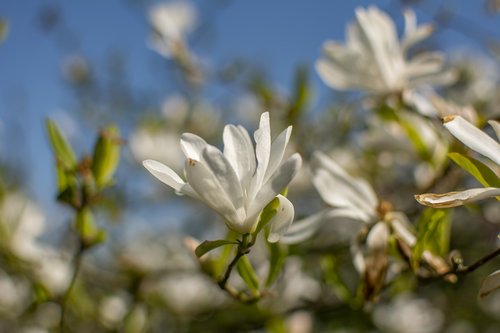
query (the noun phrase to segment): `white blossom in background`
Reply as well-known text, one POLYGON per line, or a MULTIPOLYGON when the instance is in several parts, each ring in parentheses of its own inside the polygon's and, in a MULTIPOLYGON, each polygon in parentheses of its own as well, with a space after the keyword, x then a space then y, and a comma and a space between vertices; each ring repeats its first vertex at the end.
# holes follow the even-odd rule
POLYGON ((423 84, 430 85, 447 83, 454 77, 443 70, 445 57, 440 53, 434 52, 424 52, 409 58, 409 49, 416 44, 429 36, 433 31, 433 27, 429 25, 417 26, 415 13, 410 10, 404 11, 405 27, 403 38, 399 41, 395 24, 387 14, 376 7, 371 6, 367 8, 357 8, 356 13, 356 20, 347 26, 346 43, 342 44, 334 41, 326 41, 323 47, 323 57, 316 64, 316 68, 320 76, 326 84, 335 89, 342 90, 360 90, 375 94, 388 94, 414 88, 423 84))
POLYGON ((149 15, 149 19, 155 32, 150 39, 150 45, 158 52, 165 57, 170 58, 181 49, 185 49, 185 40, 187 36, 194 28, 197 22, 195 9, 188 1, 176 1, 174 2, 164 3, 153 6, 150 10, 149 15))
POLYGON ((71 269, 69 261, 65 259, 63 253, 48 245, 42 243, 39 239, 45 230, 45 217, 42 211, 31 201, 18 193, 13 193, 4 198, 0 208, 0 217, 2 233, 2 242, 7 245, 10 251, 21 259, 27 261, 32 267, 34 277, 48 289, 52 294, 57 295, 64 291, 69 283, 71 276, 71 269))
POLYGON ((386 305, 380 305, 376 307, 373 313, 373 318, 375 323, 383 332, 392 333, 440 333, 444 323, 444 315, 439 309, 435 307, 428 301, 424 299, 415 297, 408 294, 403 294, 398 296, 390 303, 386 305))
POLYGON ((290 201, 280 194, 290 183, 300 168, 302 162, 300 155, 296 153, 283 162, 284 153, 292 131, 291 126, 286 129, 271 143, 269 113, 262 113, 258 130, 254 134, 256 145, 254 149, 249 133, 242 126, 226 125, 223 132, 224 151, 206 143, 200 136, 185 132, 181 137, 181 147, 186 157, 184 173, 186 177, 186 182, 169 167, 155 160, 144 160, 143 165, 158 179, 173 188, 179 194, 184 194, 201 201, 218 213, 224 220, 229 229, 241 234, 250 233, 255 230, 260 214, 266 205, 277 197, 279 201, 279 209, 270 223, 271 231, 268 240, 274 242, 286 231, 293 220, 294 208, 290 201))
MULTIPOLYGON (((500 144, 484 132, 479 129, 460 116, 451 116, 444 119, 444 125, 450 132, 455 137, 468 147, 493 161, 496 165, 500 165, 500 144)), ((462 191, 458 191, 441 194, 427 193, 414 196, 418 202, 424 205, 439 208, 446 208, 458 206, 474 201, 481 200, 486 198, 495 197, 500 195, 500 188, 492 187, 485 188, 475 188, 462 191)), ((498 138, 500 138, 500 123, 493 121, 488 122, 493 128, 498 138)))

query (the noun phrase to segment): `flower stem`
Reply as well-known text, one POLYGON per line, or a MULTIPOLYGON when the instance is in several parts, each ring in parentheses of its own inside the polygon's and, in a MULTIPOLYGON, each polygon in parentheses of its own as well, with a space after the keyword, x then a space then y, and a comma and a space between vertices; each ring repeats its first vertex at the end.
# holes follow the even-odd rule
POLYGON ((60 304, 61 306, 61 314, 59 324, 59 329, 60 333, 65 332, 65 325, 67 309, 67 305, 71 292, 73 289, 78 275, 80 270, 84 253, 86 248, 83 244, 82 240, 79 238, 79 243, 78 250, 73 259, 73 266, 74 268, 72 277, 70 283, 63 296, 60 304))
POLYGON ((234 267, 237 263, 240 258, 250 252, 250 248, 253 243, 249 243, 248 240, 248 234, 244 234, 241 241, 239 241, 239 243, 236 254, 232 261, 229 264, 222 279, 218 282, 219 287, 224 290, 227 290, 226 285, 231 275, 231 273, 234 267))

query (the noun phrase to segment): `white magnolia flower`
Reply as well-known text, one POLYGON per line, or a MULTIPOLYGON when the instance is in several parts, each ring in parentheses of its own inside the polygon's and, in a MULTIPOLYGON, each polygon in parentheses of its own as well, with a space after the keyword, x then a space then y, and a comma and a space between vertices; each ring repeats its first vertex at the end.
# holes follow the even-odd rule
POLYGON ((296 153, 282 163, 282 159, 291 134, 292 126, 288 127, 271 143, 269 112, 261 115, 259 128, 254 134, 256 145, 254 149, 250 136, 242 126, 226 125, 223 132, 224 151, 206 143, 200 136, 185 132, 181 137, 181 147, 186 157, 184 173, 187 180, 186 182, 170 168, 154 160, 147 160, 142 163, 155 177, 176 190, 177 194, 184 194, 201 201, 221 215, 230 229, 239 233, 250 233, 255 230, 260 214, 264 207, 275 198, 279 199, 279 209, 271 222, 271 230, 269 241, 278 241, 280 235, 284 233, 293 220, 294 212, 292 203, 279 193, 289 184, 301 166, 301 156, 296 153))
POLYGON ((194 7, 187 2, 171 2, 169 3, 159 4, 152 7, 149 13, 149 18, 155 32, 150 41, 151 46, 158 52, 169 59, 179 46, 183 47, 186 36, 195 27, 196 21, 196 13, 194 7))
MULTIPOLYGON (((444 119, 444 125, 450 132, 455 137, 471 149, 479 153, 488 158, 498 165, 500 165, 500 144, 485 133, 460 116, 451 116, 444 119)), ((415 196, 416 200, 421 204, 433 207, 446 208, 460 206, 469 202, 492 197, 500 196, 500 188, 494 187, 489 187, 485 188, 475 188, 462 191, 451 192, 442 194, 438 194, 428 193, 415 196)), ((488 122, 493 128, 498 138, 500 138, 500 123, 493 121, 488 122)))
POLYGON ((394 22, 386 13, 373 6, 366 9, 360 7, 356 11, 356 21, 347 26, 346 39, 346 44, 342 44, 332 41, 327 41, 324 45, 324 57, 317 62, 316 69, 325 83, 333 88, 341 90, 362 90, 372 93, 383 94, 401 91, 406 88, 412 88, 423 83, 432 84, 442 84, 448 82, 451 78, 449 74, 443 75, 444 56, 439 53, 421 53, 408 60, 408 49, 429 36, 433 30, 432 25, 425 25, 417 26, 415 13, 409 10, 404 13, 405 23, 405 29, 403 39, 399 40, 394 22))

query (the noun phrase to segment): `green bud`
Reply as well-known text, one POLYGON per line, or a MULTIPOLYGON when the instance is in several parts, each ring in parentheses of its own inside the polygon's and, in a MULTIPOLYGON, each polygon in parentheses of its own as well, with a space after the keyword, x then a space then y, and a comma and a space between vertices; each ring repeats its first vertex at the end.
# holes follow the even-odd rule
POLYGON ((54 122, 47 118, 46 125, 49 138, 57 163, 65 170, 73 169, 77 163, 76 155, 65 137, 54 122))
POLYGON ((96 142, 94 149, 91 169, 94 177, 97 188, 100 189, 106 186, 110 183, 118 165, 120 157, 120 148, 121 142, 119 130, 116 126, 112 125, 101 131, 101 132, 96 142))

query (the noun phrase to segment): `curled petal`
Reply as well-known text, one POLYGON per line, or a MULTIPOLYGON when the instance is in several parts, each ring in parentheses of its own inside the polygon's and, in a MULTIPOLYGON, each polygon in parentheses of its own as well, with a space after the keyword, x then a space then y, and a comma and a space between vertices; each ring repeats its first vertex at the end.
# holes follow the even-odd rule
POLYGON ((292 130, 292 126, 290 126, 282 132, 272 143, 271 146, 270 157, 267 169, 264 178, 265 183, 269 178, 275 171, 281 163, 285 152, 285 150, 290 138, 292 130))
POLYGON ((153 160, 143 160, 143 166, 154 176, 162 182, 171 187, 176 191, 180 191, 185 184, 185 183, 172 169, 161 163, 157 161, 153 160))
POLYGON ((493 128, 498 139, 500 140, 500 122, 492 120, 489 120, 488 122, 492 128, 493 128))
POLYGON ((257 129, 254 133, 254 138, 256 143, 256 147, 255 152, 256 153, 257 165, 256 169, 249 195, 249 200, 253 200, 257 194, 258 190, 262 186, 264 179, 265 174, 267 169, 270 157, 271 145, 270 122, 269 118, 269 114, 270 113, 266 112, 261 115, 258 131, 257 129))
POLYGON ((270 233, 268 237, 268 241, 272 243, 279 241, 281 236, 287 231, 293 220, 294 216, 294 207, 292 203, 285 197, 281 195, 278 195, 279 205, 278 209, 276 213, 270 221, 270 233))
POLYGON ((476 188, 463 191, 454 192, 450 192, 442 194, 427 193, 425 194, 415 195, 415 199, 421 204, 427 206, 438 208, 447 208, 459 206, 466 204, 466 203, 481 200, 486 198, 500 196, 500 188, 493 188, 476 188))

